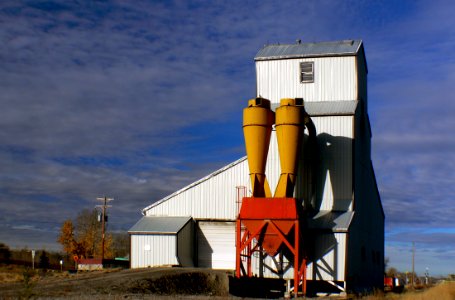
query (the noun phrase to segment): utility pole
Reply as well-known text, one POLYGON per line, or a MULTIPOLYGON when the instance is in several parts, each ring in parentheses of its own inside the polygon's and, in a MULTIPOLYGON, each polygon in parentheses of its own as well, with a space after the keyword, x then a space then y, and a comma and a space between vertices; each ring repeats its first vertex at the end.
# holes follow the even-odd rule
POLYGON ((415 279, 414 275, 415 269, 415 242, 412 242, 412 268, 411 281, 412 287, 414 287, 415 279))
POLYGON ((102 198, 97 198, 96 200, 100 201, 104 201, 102 205, 96 205, 96 207, 100 207, 102 210, 102 237, 101 256, 102 260, 104 260, 104 254, 105 234, 105 224, 107 220, 107 218, 106 211, 107 207, 112 207, 111 205, 107 205, 108 202, 115 200, 112 198, 107 198, 106 196, 102 198))

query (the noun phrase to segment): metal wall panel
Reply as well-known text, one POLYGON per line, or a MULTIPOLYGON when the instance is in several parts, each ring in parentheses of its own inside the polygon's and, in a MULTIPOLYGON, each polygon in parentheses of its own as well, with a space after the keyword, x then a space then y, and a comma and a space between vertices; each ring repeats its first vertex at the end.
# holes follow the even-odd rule
POLYGON ((345 281, 346 255, 347 233, 322 233, 315 236, 315 241, 314 239, 315 246, 314 261, 307 265, 307 278, 311 280, 324 280, 345 281))
POLYGON ((131 234, 131 268, 140 268, 167 265, 177 265, 178 263, 176 256, 176 235, 139 235, 131 234))
POLYGON ((247 161, 245 160, 221 172, 204 180, 188 189, 176 194, 162 202, 145 210, 146 215, 188 216, 192 216, 195 219, 212 219, 235 220, 237 216, 237 186, 246 186, 250 191, 249 184, 249 174, 247 161))
POLYGON ((353 184, 353 159, 353 132, 354 116, 333 116, 331 117, 314 117, 313 121, 316 127, 319 159, 318 166, 316 188, 316 203, 313 204, 316 209, 343 211, 352 210, 353 184))
MULTIPOLYGON (((314 244, 314 253, 311 255, 310 260, 307 264, 307 280, 324 280, 345 281, 345 261, 347 237, 347 233, 319 233, 310 241, 313 246, 314 244)), ((259 254, 253 256, 252 264, 253 274, 257 276, 260 276, 259 254)), ((265 278, 277 278, 279 277, 268 268, 262 265, 262 271, 265 278)), ((293 279, 294 270, 291 267, 282 277, 286 279, 293 279)), ((274 268, 276 268, 271 257, 267 257, 265 260, 265 264, 274 268)), ((284 259, 284 267, 289 264, 288 260, 284 259)), ((304 245, 307 241, 303 241, 304 245)))
POLYGON ((198 258, 198 267, 202 267, 216 269, 235 269, 235 222, 206 222, 201 221, 197 223, 198 258))
POLYGON ((185 227, 178 233, 177 238, 178 243, 177 248, 179 264, 183 267, 194 267, 194 260, 193 262, 194 256, 194 236, 193 221, 187 223, 185 227))
POLYGON ((356 56, 348 56, 346 57, 329 57, 281 60, 261 61, 256 61, 257 91, 257 95, 268 99, 275 103, 279 103, 281 98, 290 98, 303 97, 305 101, 325 101, 348 100, 357 100, 357 87, 356 56), (300 83, 300 62, 314 61, 314 83, 300 83))

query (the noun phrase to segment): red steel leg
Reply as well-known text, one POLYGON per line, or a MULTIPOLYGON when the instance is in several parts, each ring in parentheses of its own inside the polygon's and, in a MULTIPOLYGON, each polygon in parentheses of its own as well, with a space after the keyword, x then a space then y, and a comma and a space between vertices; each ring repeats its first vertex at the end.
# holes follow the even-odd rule
POLYGON ((294 288, 295 298, 299 297, 298 296, 299 284, 300 275, 299 277, 299 250, 300 250, 299 243, 300 245, 299 236, 299 223, 297 219, 294 224, 295 237, 294 240, 294 250, 295 248, 294 257, 294 288))
POLYGON ((241 260, 241 223, 239 219, 237 219, 236 224, 236 271, 235 271, 237 279, 238 278, 240 278, 241 272, 240 268, 241 260))

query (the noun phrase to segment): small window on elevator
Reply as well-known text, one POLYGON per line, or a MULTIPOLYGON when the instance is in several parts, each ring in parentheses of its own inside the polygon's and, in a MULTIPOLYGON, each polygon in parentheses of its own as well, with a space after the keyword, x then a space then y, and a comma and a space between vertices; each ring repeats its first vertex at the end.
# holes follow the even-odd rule
POLYGON ((301 83, 310 83, 314 82, 314 62, 301 62, 300 65, 300 79, 301 83))

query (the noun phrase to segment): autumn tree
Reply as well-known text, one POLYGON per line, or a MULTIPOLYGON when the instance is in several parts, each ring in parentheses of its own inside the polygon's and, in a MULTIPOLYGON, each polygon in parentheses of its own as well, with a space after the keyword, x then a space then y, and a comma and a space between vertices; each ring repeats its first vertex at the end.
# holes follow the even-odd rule
POLYGON ((75 247, 77 242, 76 242, 74 234, 74 228, 73 223, 72 221, 68 219, 69 220, 65 220, 61 228, 60 233, 60 234, 57 241, 63 246, 63 249, 65 253, 69 256, 75 254, 75 247))
POLYGON ((85 257, 93 257, 97 256, 97 246, 101 239, 101 226, 98 220, 98 213, 95 209, 93 210, 84 209, 77 215, 76 220, 76 238, 78 242, 80 242, 85 250, 85 257))
MULTIPOLYGON (((63 223, 58 241, 63 246, 66 253, 69 254, 87 258, 94 257, 101 257, 102 233, 101 223, 98 220, 98 212, 96 209, 92 210, 84 209, 77 215, 74 226, 72 220, 67 220, 63 223)), ((114 254, 112 248, 113 239, 111 234, 107 233, 105 236, 104 253, 106 258, 113 257, 114 254)))

